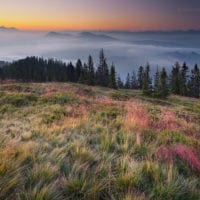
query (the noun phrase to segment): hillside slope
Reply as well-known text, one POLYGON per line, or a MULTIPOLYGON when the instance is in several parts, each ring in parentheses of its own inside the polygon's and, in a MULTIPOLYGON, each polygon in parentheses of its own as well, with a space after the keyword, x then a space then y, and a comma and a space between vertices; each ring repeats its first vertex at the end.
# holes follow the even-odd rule
POLYGON ((93 199, 131 200, 156 199, 178 199, 185 200, 191 199, 195 200, 200 199, 200 141, 200 100, 176 96, 171 96, 165 100, 154 99, 143 97, 139 91, 113 90, 67 83, 36 83, 22 84, 0 84, 0 199, 9 200, 18 199, 22 200, 93 199))

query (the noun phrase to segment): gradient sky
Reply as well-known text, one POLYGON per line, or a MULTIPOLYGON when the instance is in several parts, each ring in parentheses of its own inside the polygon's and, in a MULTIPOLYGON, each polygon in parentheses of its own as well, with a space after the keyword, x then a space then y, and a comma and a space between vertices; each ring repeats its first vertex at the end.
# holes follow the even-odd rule
POLYGON ((0 0, 0 25, 11 27, 16 27, 20 29, 55 30, 119 30, 166 30, 189 29, 200 29, 200 0, 0 0))

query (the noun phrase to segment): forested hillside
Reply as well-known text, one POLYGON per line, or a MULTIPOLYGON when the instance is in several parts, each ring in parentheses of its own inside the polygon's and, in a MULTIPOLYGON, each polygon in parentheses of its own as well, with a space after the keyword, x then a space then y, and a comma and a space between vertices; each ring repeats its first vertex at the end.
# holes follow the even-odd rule
POLYGON ((80 83, 93 86, 96 85, 115 89, 119 88, 134 89, 139 89, 143 91, 143 94, 152 97, 163 98, 167 97, 170 93, 179 95, 199 98, 200 94, 200 70, 197 64, 192 68, 189 68, 185 62, 182 66, 177 62, 174 66, 173 65, 170 73, 168 74, 164 66, 161 70, 157 69, 156 73, 152 75, 151 66, 147 63, 146 67, 140 66, 136 71, 132 69, 132 72, 127 74, 126 80, 122 80, 119 74, 117 74, 114 64, 110 66, 107 63, 107 59, 102 48, 99 55, 99 60, 97 64, 94 63, 92 56, 89 55, 87 64, 78 59, 75 65, 71 62, 67 64, 61 61, 53 59, 46 59, 35 57, 28 57, 21 60, 15 61, 0 68, 0 79, 3 80, 10 79, 25 82, 69 82, 80 83))

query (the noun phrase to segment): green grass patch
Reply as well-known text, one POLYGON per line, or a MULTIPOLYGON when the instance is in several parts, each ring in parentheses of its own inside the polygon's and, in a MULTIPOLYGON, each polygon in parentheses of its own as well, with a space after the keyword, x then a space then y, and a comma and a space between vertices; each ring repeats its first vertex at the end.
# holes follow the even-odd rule
POLYGON ((53 105, 51 108, 50 112, 47 112, 43 114, 42 114, 41 118, 42 116, 42 123, 49 124, 50 124, 57 121, 61 120, 66 114, 66 112, 65 108, 60 105, 56 104, 57 105, 53 105))
POLYGON ((111 93, 110 95, 112 99, 117 100, 128 100, 133 97, 133 95, 126 93, 118 92, 114 92, 116 93, 111 93))
POLYGON ((197 143, 193 140, 189 138, 182 133, 181 132, 167 131, 168 130, 164 131, 159 135, 159 144, 166 144, 170 145, 168 144, 179 143, 188 145, 195 144, 197 143))
POLYGON ((35 104, 37 102, 38 98, 39 97, 33 94, 11 94, 3 96, 0 100, 0 105, 7 104, 17 107, 22 107, 35 104))
POLYGON ((77 103, 79 101, 78 97, 77 97, 70 93, 63 93, 59 94, 50 96, 45 96, 41 97, 40 102, 40 103, 45 104, 45 103, 56 104, 64 105, 68 103, 77 103))

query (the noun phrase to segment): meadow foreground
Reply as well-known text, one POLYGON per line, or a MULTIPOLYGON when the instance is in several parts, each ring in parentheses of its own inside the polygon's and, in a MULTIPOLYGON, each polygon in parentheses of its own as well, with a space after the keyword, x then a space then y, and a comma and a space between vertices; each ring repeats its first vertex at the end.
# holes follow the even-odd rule
POLYGON ((139 91, 131 90, 118 90, 67 83, 17 83, 0 85, 0 200, 69 200, 83 199, 92 200, 100 199, 127 200, 163 199, 170 200, 200 200, 200 100, 186 97, 170 96, 164 100, 143 97, 139 91))

